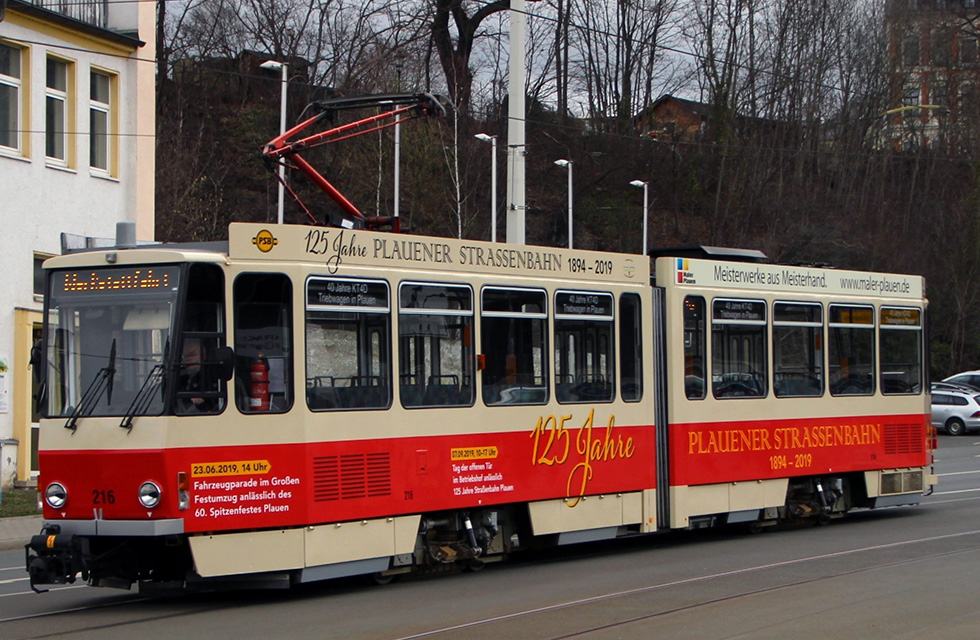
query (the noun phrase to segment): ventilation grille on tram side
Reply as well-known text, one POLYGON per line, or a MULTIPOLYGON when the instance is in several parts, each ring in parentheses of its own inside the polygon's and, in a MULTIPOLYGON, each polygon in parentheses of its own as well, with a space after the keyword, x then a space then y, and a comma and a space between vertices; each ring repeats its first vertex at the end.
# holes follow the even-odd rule
POLYGON ((369 453, 313 457, 314 500, 318 502, 389 496, 391 492, 390 453, 369 453))
POLYGON ((925 437, 921 423, 905 423, 903 424, 886 424, 884 431, 884 449, 886 454, 923 453, 925 444, 925 437))

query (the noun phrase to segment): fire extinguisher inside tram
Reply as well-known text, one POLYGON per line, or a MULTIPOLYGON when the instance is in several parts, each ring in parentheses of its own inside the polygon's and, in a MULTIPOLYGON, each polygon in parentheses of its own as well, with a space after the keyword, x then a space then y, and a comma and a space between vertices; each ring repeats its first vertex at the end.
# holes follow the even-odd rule
POLYGON ((269 368, 268 363, 261 351, 258 356, 251 365, 250 370, 250 381, 249 406, 252 411, 269 411, 269 368))

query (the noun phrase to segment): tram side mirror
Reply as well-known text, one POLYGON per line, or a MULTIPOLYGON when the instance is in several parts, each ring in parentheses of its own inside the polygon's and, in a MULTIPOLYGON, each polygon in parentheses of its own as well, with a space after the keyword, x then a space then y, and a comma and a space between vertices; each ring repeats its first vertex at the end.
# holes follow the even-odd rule
POLYGON ((220 379, 227 381, 232 378, 234 371, 234 364, 235 356, 233 348, 229 346, 223 346, 216 349, 212 357, 216 372, 220 379))
POLYGON ((40 339, 35 342, 30 351, 30 358, 29 363, 32 370, 32 374, 35 382, 40 383, 41 380, 43 357, 41 341, 40 339))
POLYGON ((30 351, 30 358, 29 362, 36 387, 36 391, 34 395, 35 405, 38 412, 41 413, 44 406, 46 395, 46 386, 43 377, 43 371, 44 357, 41 340, 37 340, 32 347, 30 351))

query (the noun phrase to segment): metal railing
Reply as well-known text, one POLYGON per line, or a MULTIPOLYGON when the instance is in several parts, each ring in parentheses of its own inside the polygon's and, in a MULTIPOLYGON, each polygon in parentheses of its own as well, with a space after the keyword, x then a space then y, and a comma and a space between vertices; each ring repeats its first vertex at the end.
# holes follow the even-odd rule
POLYGON ((28 0, 34 5, 65 16, 102 28, 107 28, 108 0, 28 0))

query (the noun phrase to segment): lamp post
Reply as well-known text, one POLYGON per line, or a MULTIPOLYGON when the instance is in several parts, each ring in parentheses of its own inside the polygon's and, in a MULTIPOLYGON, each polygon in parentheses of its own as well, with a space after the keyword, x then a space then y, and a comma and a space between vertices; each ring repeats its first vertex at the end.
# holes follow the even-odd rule
POLYGON ((497 151, 497 136, 484 133, 479 133, 474 136, 479 140, 491 143, 491 238, 491 242, 496 243, 497 239, 497 163, 496 159, 497 151))
MULTIPOLYGON (((284 134, 286 130, 287 110, 287 81, 288 65, 283 62, 270 60, 259 64, 260 68, 273 71, 277 70, 281 70, 281 93, 280 116, 280 135, 284 134)), ((278 191, 278 206, 277 210, 278 214, 278 224, 283 224, 284 218, 284 199, 285 167, 280 160, 278 171, 279 180, 278 191)))
POLYGON ((568 248, 573 249, 573 161, 565 159, 560 159, 553 162, 557 166, 566 168, 568 173, 568 192, 567 196, 568 204, 568 248))
POLYGON ((631 186, 643 188, 643 229, 642 252, 644 256, 647 255, 648 249, 648 194, 648 182, 639 180, 634 180, 629 183, 631 186))

